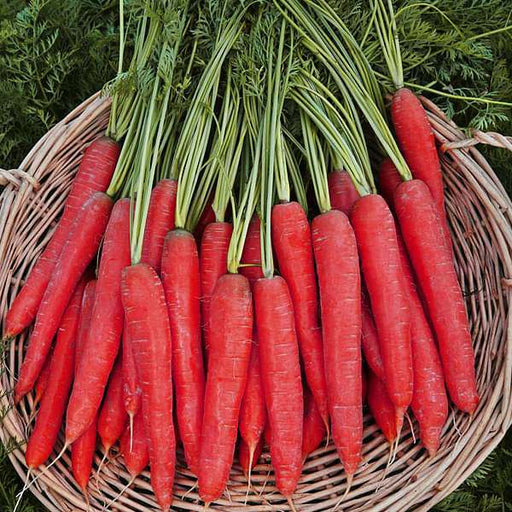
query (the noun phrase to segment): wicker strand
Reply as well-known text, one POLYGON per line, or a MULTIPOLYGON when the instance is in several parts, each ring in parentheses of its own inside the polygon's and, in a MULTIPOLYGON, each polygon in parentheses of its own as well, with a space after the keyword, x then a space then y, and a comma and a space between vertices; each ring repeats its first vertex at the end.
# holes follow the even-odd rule
POLYGON ((456 149, 464 149, 476 146, 476 145, 481 144, 487 145, 512 151, 512 137, 506 136, 493 132, 483 132, 475 129, 472 133, 472 138, 459 141, 447 142, 441 145, 441 151, 445 152, 456 149))
POLYGON ((18 189, 22 181, 26 181, 36 190, 40 189, 40 184, 35 178, 25 171, 21 169, 17 169, 5 170, 0 168, 0 186, 5 186, 9 184, 13 185, 18 189))

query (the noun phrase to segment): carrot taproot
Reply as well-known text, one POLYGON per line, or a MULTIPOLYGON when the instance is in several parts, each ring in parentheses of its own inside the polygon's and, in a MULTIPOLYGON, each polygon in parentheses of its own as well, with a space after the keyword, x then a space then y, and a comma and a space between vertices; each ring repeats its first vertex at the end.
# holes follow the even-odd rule
POLYGON ((396 189, 403 181, 396 167, 390 159, 386 157, 382 162, 380 166, 378 175, 379 179, 379 191, 390 207, 393 212, 394 210, 394 194, 396 189))
POLYGON ((95 417, 93 422, 87 429, 71 446, 71 460, 73 477, 83 492, 86 493, 87 486, 91 475, 94 455, 96 449, 97 433, 97 422, 95 417))
POLYGON ((238 451, 238 459, 245 476, 248 477, 250 473, 254 468, 257 464, 260 458, 263 451, 264 440, 261 436, 256 446, 252 451, 247 444, 242 438, 239 440, 238 451))
POLYGON ((201 430, 203 418, 205 378, 201 340, 199 258, 195 237, 190 233, 181 229, 170 231, 165 240, 161 269, 162 282, 164 287, 170 321, 173 350, 173 375, 175 388, 176 414, 180 434, 183 444, 185 458, 189 467, 194 474, 198 474, 200 459, 201 430))
POLYGON ((148 444, 146 438, 144 427, 143 414, 140 412, 135 415, 133 422, 133 430, 131 433, 128 425, 120 439, 120 448, 126 467, 132 478, 134 478, 142 472, 147 467, 149 460, 148 444))
POLYGON ((261 237, 260 230, 261 223, 258 216, 254 215, 250 223, 248 228, 241 260, 241 264, 239 272, 248 279, 252 288, 257 280, 263 277, 263 274, 261 264, 261 237))
POLYGON ((291 295, 285 280, 279 275, 258 280, 254 287, 254 301, 256 316, 256 325, 259 341, 261 374, 271 436, 270 448, 272 465, 275 472, 276 485, 283 496, 290 497, 296 489, 302 466, 303 393, 298 344, 291 295))
POLYGON ((404 414, 411 402, 413 391, 413 374, 410 332, 410 315, 403 278, 394 219, 384 199, 375 193, 360 198, 352 208, 351 218, 356 236, 363 272, 379 340, 386 384, 390 398, 395 405, 396 411, 397 431, 401 429, 404 414))
POLYGON ((25 329, 34 321, 64 246, 73 229, 76 217, 80 215, 80 210, 95 192, 105 192, 110 182, 119 156, 120 146, 113 140, 107 137, 101 137, 90 144, 85 151, 66 201, 63 214, 50 241, 31 271, 22 289, 7 312, 5 324, 5 337, 11 337, 17 335, 25 329))
POLYGON ((249 282, 245 277, 239 274, 226 274, 218 280, 212 300, 210 314, 210 352, 205 394, 199 474, 199 496, 207 504, 219 498, 225 489, 233 459, 237 436, 240 410, 242 399, 246 385, 250 357, 253 322, 252 300, 249 282))
POLYGON ((450 396, 455 405, 464 412, 473 413, 479 401, 476 383, 474 354, 468 320, 461 288, 455 270, 450 249, 443 242, 443 232, 434 200, 426 184, 419 180, 411 180, 400 185, 395 192, 395 206, 402 234, 431 320, 438 343, 445 379, 450 396))
POLYGON ((122 299, 125 316, 131 339, 131 345, 137 368, 137 372, 142 391, 142 410, 149 453, 151 472, 151 483, 158 502, 164 512, 168 511, 172 503, 172 492, 175 470, 176 446, 173 417, 172 368, 172 349, 170 325, 163 286, 154 269, 146 264, 140 263, 124 268, 122 275, 122 299))
POLYGON ((314 217, 312 224, 313 245, 319 285, 324 347, 324 357, 332 437, 347 474, 353 475, 361 460, 363 426, 362 407, 361 304, 361 282, 356 239, 348 218, 343 212, 332 210, 314 217))
POLYGON ((106 227, 112 207, 112 201, 105 193, 97 192, 90 197, 77 214, 67 240, 63 247, 54 269, 38 311, 34 328, 15 389, 15 401, 17 402, 32 389, 43 366, 51 346, 52 340, 58 328, 63 314, 76 286, 84 272, 96 254, 102 237, 106 227))
POLYGON ((72 443, 82 435, 91 424, 98 413, 108 380, 118 354, 124 319, 121 298, 121 275, 123 268, 130 264, 130 199, 120 199, 115 205, 105 235, 98 273, 93 310, 87 336, 83 349, 83 354, 79 362, 76 376, 67 410, 66 429, 66 443, 72 443))
POLYGON ((214 210, 212 206, 213 198, 208 201, 208 202, 200 217, 196 227, 194 231, 194 235, 199 245, 200 244, 205 230, 208 225, 216 222, 216 215, 214 210))
POLYGON ((289 202, 275 205, 272 210, 272 241, 281 274, 287 283, 292 298, 296 327, 296 332, 306 380, 315 398, 321 415, 325 424, 329 425, 329 417, 327 401, 326 376, 324 369, 324 359, 322 337, 319 319, 319 305, 310 225, 305 212, 300 204, 296 202, 289 202))
POLYGON ((50 371, 46 391, 42 398, 34 429, 29 439, 25 455, 26 464, 30 468, 36 468, 45 462, 52 452, 59 433, 74 373, 75 346, 78 331, 82 298, 85 286, 85 280, 81 280, 77 286, 62 318, 57 335, 55 347, 50 365, 50 371))
POLYGON ((347 171, 337 170, 328 174, 328 184, 330 201, 332 209, 340 210, 348 216, 354 203, 359 198, 359 194, 356 189, 347 171))
POLYGON ((52 356, 52 351, 48 355, 40 374, 36 382, 35 387, 34 407, 39 404, 45 392, 47 386, 50 373, 50 368, 52 356))
POLYGON ((379 427, 387 441, 391 444, 395 441, 397 434, 396 416, 395 407, 389 397, 385 384, 370 370, 368 373, 368 385, 367 400, 370 411, 378 427, 379 427))
POLYGON ((385 375, 378 335, 366 291, 362 291, 361 298, 362 324, 361 338, 363 354, 368 365, 378 378, 384 381, 385 375))
POLYGON ((174 229, 174 222, 176 202, 177 184, 177 180, 163 179, 156 184, 152 191, 148 210, 143 242, 141 261, 150 265, 160 274, 162 255, 165 238, 168 232, 174 229))
POLYGON ((318 409, 316 402, 307 385, 304 389, 304 409, 303 434, 302 455, 304 460, 314 451, 320 446, 326 435, 326 428, 318 409))
POLYGON ((125 320, 122 338, 122 362, 123 384, 123 399, 125 409, 130 419, 130 422, 133 422, 134 417, 140 409, 141 395, 141 389, 137 375, 136 369, 136 365, 131 347, 130 337, 125 320))

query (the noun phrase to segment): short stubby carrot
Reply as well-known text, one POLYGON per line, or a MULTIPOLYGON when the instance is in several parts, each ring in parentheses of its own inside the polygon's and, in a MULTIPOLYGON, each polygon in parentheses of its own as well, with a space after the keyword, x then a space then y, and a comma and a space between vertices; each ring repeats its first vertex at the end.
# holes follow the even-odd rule
POLYGON ((427 186, 421 180, 411 180, 400 185, 395 193, 395 206, 401 230, 417 279, 418 284, 423 294, 437 340, 447 387, 452 400, 458 408, 465 412, 473 413, 479 401, 476 383, 474 354, 468 320, 461 288, 455 270, 450 249, 442 243, 443 233, 432 196, 427 186))
POLYGON ((71 452, 72 472, 75 479, 82 491, 86 493, 87 486, 91 475, 94 456, 96 448, 97 430, 96 417, 93 422, 88 428, 71 446, 71 452))
POLYGON ((76 345, 76 339, 79 326, 80 310, 85 283, 83 279, 77 286, 63 316, 57 335, 55 347, 50 365, 50 371, 46 389, 42 399, 34 429, 29 439, 25 456, 28 467, 36 468, 45 462, 51 454, 59 433, 74 373, 74 364, 76 345))
POLYGON ((173 352, 173 375, 175 390, 176 414, 180 435, 183 443, 185 458, 189 467, 194 474, 198 474, 200 459, 201 430, 203 418, 205 379, 201 338, 199 260, 196 241, 193 235, 185 230, 177 229, 169 233, 165 240, 161 269, 162 281, 164 287, 170 321, 173 352))
POLYGON ((172 348, 170 327, 163 285, 153 268, 146 264, 139 263, 126 268, 123 272, 122 281, 122 300, 142 392, 142 411, 149 452, 151 471, 151 482, 157 501, 164 512, 170 509, 172 502, 172 492, 175 470, 176 446, 173 417, 172 366, 172 348))
POLYGON ((9 337, 17 335, 29 326, 35 318, 58 259, 79 212, 82 207, 95 192, 105 192, 112 177, 120 151, 120 146, 113 140, 107 137, 101 137, 92 143, 85 151, 65 204, 63 214, 49 243, 38 259, 23 287, 11 306, 6 316, 5 336, 9 337))
POLYGON ((271 438, 270 447, 271 459, 275 474, 276 485, 283 496, 289 497, 295 492, 302 468, 303 412, 304 405, 298 342, 295 327, 292 299, 286 282, 281 276, 259 279, 254 286, 254 301, 256 317, 256 326, 259 340, 261 372, 271 438))
POLYGON ((368 384, 367 401, 371 413, 387 441, 391 444, 394 442, 397 436, 397 431, 395 407, 389 398, 385 384, 370 370, 368 373, 368 384))
POLYGON ((318 276, 324 346, 324 356, 332 437, 347 474, 352 476, 360 463, 363 431, 362 396, 361 315, 361 282, 356 240, 348 218, 343 212, 332 210, 314 218, 312 223, 313 245, 318 276))
POLYGON ((410 332, 410 313, 403 278, 394 219, 384 199, 380 195, 372 194, 363 197, 356 202, 352 210, 351 218, 356 236, 363 273, 378 334, 385 375, 385 380, 389 396, 395 405, 397 418, 397 431, 401 429, 404 414, 411 402, 413 391, 413 374, 410 332))
POLYGON ((76 377, 68 406, 66 424, 66 442, 72 443, 81 436, 97 416, 108 380, 119 350, 124 321, 121 299, 121 273, 124 267, 130 264, 130 199, 120 199, 115 205, 105 235, 99 267, 92 315, 86 340, 83 349, 83 353, 78 365, 76 377))
POLYGON ((59 326, 63 314, 77 284, 86 269, 96 254, 108 221, 112 207, 112 201, 105 193, 97 192, 85 203, 75 217, 75 221, 53 271, 38 312, 34 329, 30 338, 29 344, 15 389, 15 401, 17 402, 32 389, 40 373, 52 344, 52 340, 59 326))
POLYGON ((240 410, 242 399, 246 385, 250 358, 253 323, 252 298, 248 279, 239 274, 226 274, 218 279, 211 305, 211 343, 205 394, 199 474, 199 495, 206 504, 218 499, 224 492, 233 460, 237 436, 240 410))
POLYGON ((133 422, 133 432, 129 432, 131 427, 127 426, 120 440, 120 450, 124 460, 126 468, 133 479, 137 476, 149 465, 149 458, 148 445, 144 429, 143 414, 140 412, 135 415, 133 422))
POLYGON ((316 402, 309 388, 305 387, 304 392, 304 409, 303 432, 303 442, 302 449, 303 459, 305 459, 320 446, 326 435, 326 428, 318 409, 316 402))
POLYGON ((328 177, 328 182, 330 201, 332 209, 339 210, 349 216, 352 206, 359 197, 359 195, 347 171, 337 170, 330 173, 328 177))
POLYGON ((163 179, 157 183, 152 192, 147 217, 143 241, 141 261, 150 265, 155 269, 158 274, 160 273, 162 255, 165 238, 168 232, 174 229, 174 223, 176 202, 177 184, 177 180, 163 179))

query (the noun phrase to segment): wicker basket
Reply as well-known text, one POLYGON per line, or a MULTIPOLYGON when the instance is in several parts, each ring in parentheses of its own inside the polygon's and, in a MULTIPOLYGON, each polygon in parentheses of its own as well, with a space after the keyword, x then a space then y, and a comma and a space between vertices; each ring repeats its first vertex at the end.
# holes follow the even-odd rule
MULTIPOLYGON (((512 269, 512 203, 490 166, 473 146, 479 142, 511 147, 510 140, 495 134, 477 134, 471 141, 431 103, 423 99, 437 138, 447 151, 441 157, 446 180, 448 213, 456 242, 455 257, 468 308, 477 360, 478 380, 481 402, 473 418, 452 410, 443 433, 441 449, 431 460, 415 439, 418 434, 405 427, 395 460, 390 462, 389 447, 370 417, 365 418, 364 461, 357 473, 350 491, 339 506, 342 511, 381 511, 428 510, 457 487, 499 443, 511 423, 512 332, 508 322, 511 303, 512 269)), ((109 102, 95 95, 77 108, 38 142, 17 171, 0 171, 0 184, 6 185, 0 196, 0 308, 5 312, 37 257, 47 242, 63 206, 63 202, 84 148, 104 131, 108 120, 109 102)), ((306 462, 294 502, 298 510, 305 512, 333 510, 346 490, 346 477, 332 444, 316 451, 306 462)), ((288 510, 288 506, 274 486, 268 455, 264 456, 252 475, 253 486, 247 495, 247 482, 237 464, 233 469, 228 489, 222 499, 210 507, 216 510, 260 512, 288 510)), ((10 393, 22 359, 26 334, 14 340, 7 348, 7 367, 0 377, 1 406, 6 412, 0 435, 3 442, 23 441, 31 427, 32 396, 13 409, 10 393)), ((69 455, 41 476, 30 489, 50 511, 87 510, 87 505, 71 474, 69 455)), ((114 455, 97 478, 92 478, 89 486, 91 510, 102 510, 119 492, 129 479, 121 458, 114 455)), ((111 509, 122 511, 158 510, 146 471, 123 495, 111 509)), ((183 460, 179 457, 173 509, 203 511, 195 486, 196 480, 183 466, 183 460)), ((10 453, 11 462, 23 479, 28 472, 23 460, 25 447, 21 445, 10 453)), ((103 454, 98 453, 94 460, 96 469, 103 454)))

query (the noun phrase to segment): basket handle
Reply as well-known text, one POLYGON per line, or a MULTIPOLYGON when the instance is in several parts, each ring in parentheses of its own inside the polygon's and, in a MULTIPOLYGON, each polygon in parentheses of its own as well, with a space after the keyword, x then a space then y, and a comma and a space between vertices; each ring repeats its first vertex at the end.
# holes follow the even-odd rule
POLYGON ((506 149, 512 152, 512 137, 508 136, 508 137, 495 132, 483 132, 475 129, 472 133, 472 138, 459 141, 446 142, 441 145, 441 151, 445 152, 450 150, 470 148, 479 144, 484 144, 499 148, 506 149))
POLYGON ((16 187, 20 187, 22 180, 26 181, 36 190, 40 187, 40 183, 32 176, 25 171, 21 169, 16 169, 8 170, 0 169, 0 186, 5 186, 11 184, 16 187))

